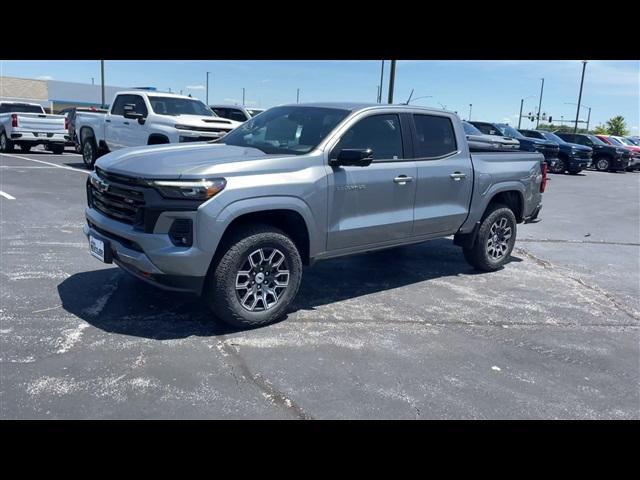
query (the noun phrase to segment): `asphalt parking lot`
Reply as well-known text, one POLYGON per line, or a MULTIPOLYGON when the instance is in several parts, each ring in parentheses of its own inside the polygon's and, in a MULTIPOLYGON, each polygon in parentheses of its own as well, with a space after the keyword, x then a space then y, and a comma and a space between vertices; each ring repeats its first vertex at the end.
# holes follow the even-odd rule
POLYGON ((1 283, 0 418, 201 418, 426 419, 551 418, 620 419, 640 418, 640 173, 611 174, 588 171, 578 176, 552 176, 539 224, 520 226, 513 259, 501 272, 476 274, 449 239, 320 263, 306 271, 294 309, 283 322, 251 331, 235 331, 212 321, 208 310, 195 298, 159 291, 90 256, 83 232, 86 175, 80 155, 18 152, 0 156, 0 190, 14 199, 0 196, 1 238, 1 283))

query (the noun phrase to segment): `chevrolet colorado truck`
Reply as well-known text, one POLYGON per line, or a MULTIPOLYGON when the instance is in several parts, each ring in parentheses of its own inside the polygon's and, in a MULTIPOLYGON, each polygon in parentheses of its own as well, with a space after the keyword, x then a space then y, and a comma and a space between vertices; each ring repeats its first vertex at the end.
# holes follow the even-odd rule
POLYGON ((87 180, 86 234, 90 253, 103 262, 115 264, 140 279, 161 288, 198 294, 208 303, 216 317, 235 326, 258 326, 282 317, 297 294, 304 267, 319 260, 416 243, 452 235, 468 262, 481 271, 496 271, 507 262, 516 240, 516 224, 537 221, 547 180, 544 156, 532 151, 470 153, 461 121, 455 113, 405 105, 313 103, 274 107, 257 116, 217 141, 187 145, 154 145, 115 151, 100 158, 87 180))
POLYGON ((105 114, 94 112, 76 112, 75 127, 82 149, 83 160, 87 166, 92 167, 99 156, 112 151, 127 147, 169 143, 200 142, 218 139, 242 123, 219 117, 201 101, 190 97, 168 93, 142 90, 121 91, 115 95, 109 111, 105 114))
POLYGON ((592 167, 599 171, 612 171, 624 170, 630 165, 632 156, 631 152, 623 148, 608 144, 602 141, 598 136, 590 134, 578 134, 559 132, 553 132, 559 137, 568 142, 579 144, 592 148, 592 167))
POLYGON ((63 154, 66 143, 69 139, 67 129, 66 120, 63 115, 54 115, 46 113, 41 105, 33 103, 2 101, 0 105, 0 152, 9 153, 13 151, 15 145, 19 146, 22 152, 28 152, 33 146, 44 145, 46 149, 56 154, 63 154))

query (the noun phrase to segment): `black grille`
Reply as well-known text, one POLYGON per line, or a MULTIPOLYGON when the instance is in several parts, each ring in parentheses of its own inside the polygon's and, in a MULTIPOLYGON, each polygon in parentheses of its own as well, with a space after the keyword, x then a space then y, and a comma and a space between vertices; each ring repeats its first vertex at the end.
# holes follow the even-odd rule
POLYGON ((180 126, 179 130, 186 130, 200 132, 229 132, 231 129, 227 127, 221 128, 223 127, 203 127, 199 126, 195 127, 187 126, 180 126))
POLYGON ((143 208, 145 204, 143 191, 139 188, 131 188, 132 184, 137 183, 136 179, 129 177, 124 177, 111 174, 107 174, 98 170, 97 172, 99 177, 106 182, 106 188, 98 189, 89 182, 90 196, 89 194, 91 204, 94 208, 110 218, 133 225, 143 223, 143 208), (114 183, 119 180, 124 183, 114 183))

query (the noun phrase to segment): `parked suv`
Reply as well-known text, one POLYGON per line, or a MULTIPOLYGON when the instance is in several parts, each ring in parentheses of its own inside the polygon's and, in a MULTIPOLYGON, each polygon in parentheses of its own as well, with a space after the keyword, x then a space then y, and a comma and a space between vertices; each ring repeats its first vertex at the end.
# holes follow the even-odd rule
POLYGON ((525 137, 544 139, 557 143, 559 146, 558 160, 555 165, 551 168, 551 172, 564 174, 567 170, 570 174, 577 174, 581 171, 591 166, 592 148, 578 144, 569 143, 551 132, 539 130, 519 130, 525 137))
POLYGON ((101 261, 116 264, 138 278, 162 288, 201 294, 219 318, 236 326, 258 326, 282 317, 295 297, 302 278, 302 265, 324 259, 409 244, 452 235, 472 267, 485 271, 496 271, 506 263, 516 241, 516 224, 537 221, 547 178, 543 155, 519 151, 470 153, 460 120, 456 113, 403 105, 329 103, 288 105, 271 108, 215 142, 133 148, 108 154, 99 159, 88 178, 85 234, 89 238, 90 252, 101 261))
POLYGON ((514 128, 507 124, 501 123, 482 122, 476 121, 469 121, 484 134, 509 137, 519 141, 520 149, 524 151, 539 152, 543 154, 548 166, 550 170, 554 167, 557 161, 559 151, 559 147, 557 143, 544 139, 530 138, 523 135, 514 128))
POLYGON ((230 105, 211 105, 209 106, 219 117, 226 118, 239 122, 244 122, 264 111, 264 109, 245 107, 246 106, 230 105))
POLYGON ((592 166, 599 171, 609 171, 624 170, 628 167, 631 157, 631 153, 624 148, 606 144, 595 135, 589 134, 575 134, 571 133, 553 132, 559 137, 568 142, 583 145, 592 148, 592 166))

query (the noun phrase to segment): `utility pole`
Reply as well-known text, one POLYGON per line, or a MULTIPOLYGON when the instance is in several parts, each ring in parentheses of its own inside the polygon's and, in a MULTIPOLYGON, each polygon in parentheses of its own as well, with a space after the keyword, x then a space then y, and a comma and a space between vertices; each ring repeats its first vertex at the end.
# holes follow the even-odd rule
POLYGON ((587 61, 583 61, 583 66, 579 94, 578 103, 574 128, 574 133, 578 132, 577 131, 579 114, 583 87, 585 72, 587 61))
POLYGON ((381 65, 381 70, 380 83, 378 95, 378 103, 381 103, 382 97, 383 80, 384 70, 384 66, 385 62, 386 61, 382 60, 381 65))
POLYGON ((380 103, 381 86, 379 85, 377 85, 377 91, 376 102, 379 103, 380 103))
POLYGON ((538 128, 539 124, 540 117, 541 113, 541 108, 542 100, 544 85, 544 78, 542 78, 541 91, 540 95, 538 111, 537 118, 536 129, 538 128))
POLYGON ((395 80, 396 60, 391 60, 390 75, 389 81, 388 102, 390 104, 394 103, 393 102, 394 86, 395 80))
POLYGON ((207 107, 209 104, 209 78, 210 72, 207 71, 206 74, 206 101, 207 107))
POLYGON ((591 111, 591 107, 587 107, 588 109, 588 116, 586 129, 588 134, 589 129, 590 117, 591 111))
POLYGON ((297 103, 299 103, 299 100, 300 88, 297 88, 296 104, 297 103))
POLYGON ((521 127, 521 122, 523 106, 524 99, 525 98, 521 99, 520 111, 519 116, 518 129, 522 128, 521 127))
POLYGON ((92 83, 92 85, 95 85, 94 81, 94 77, 91 77, 92 83))
POLYGON ((101 108, 104 109, 105 107, 105 96, 104 75, 104 60, 101 60, 101 108))
POLYGON ((469 104, 469 108, 470 106, 468 121, 472 120, 471 119, 472 109, 472 104, 469 104))
POLYGON ((244 107, 245 103, 245 89, 243 86, 242 90, 243 94, 242 92, 242 104, 244 107))

